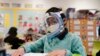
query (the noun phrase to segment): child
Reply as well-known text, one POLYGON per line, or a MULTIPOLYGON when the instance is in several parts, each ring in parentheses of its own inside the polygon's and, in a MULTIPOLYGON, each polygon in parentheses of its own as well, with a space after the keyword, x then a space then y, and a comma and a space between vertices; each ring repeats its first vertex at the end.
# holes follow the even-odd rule
POLYGON ((26 43, 27 42, 29 42, 33 41, 32 36, 31 34, 27 34, 25 38, 26 43))

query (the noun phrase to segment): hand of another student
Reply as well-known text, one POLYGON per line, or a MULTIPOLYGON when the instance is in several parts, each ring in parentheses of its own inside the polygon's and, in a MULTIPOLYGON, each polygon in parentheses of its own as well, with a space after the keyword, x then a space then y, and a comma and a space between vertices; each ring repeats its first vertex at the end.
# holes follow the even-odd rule
POLYGON ((23 56, 24 52, 25 54, 24 48, 20 48, 13 53, 12 54, 11 56, 23 56))

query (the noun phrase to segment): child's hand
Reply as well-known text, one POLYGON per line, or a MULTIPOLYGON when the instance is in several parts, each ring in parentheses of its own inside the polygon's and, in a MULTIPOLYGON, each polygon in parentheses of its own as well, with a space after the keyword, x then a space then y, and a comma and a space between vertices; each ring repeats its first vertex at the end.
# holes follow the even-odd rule
POLYGON ((23 56, 24 52, 25 54, 24 48, 20 48, 14 52, 11 56, 23 56))

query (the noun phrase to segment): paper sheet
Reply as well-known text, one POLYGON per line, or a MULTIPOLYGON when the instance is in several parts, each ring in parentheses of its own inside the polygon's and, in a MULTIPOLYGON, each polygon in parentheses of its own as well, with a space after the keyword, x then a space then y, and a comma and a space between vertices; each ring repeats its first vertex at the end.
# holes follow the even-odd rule
POLYGON ((22 56, 46 56, 47 53, 27 53, 22 56))

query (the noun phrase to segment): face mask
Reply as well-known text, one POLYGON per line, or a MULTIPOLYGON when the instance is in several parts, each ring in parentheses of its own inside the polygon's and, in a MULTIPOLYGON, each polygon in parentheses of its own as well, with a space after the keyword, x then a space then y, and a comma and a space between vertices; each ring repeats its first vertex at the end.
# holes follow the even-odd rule
POLYGON ((53 25, 52 25, 47 28, 47 30, 50 34, 51 33, 55 31, 59 28, 59 24, 58 23, 53 25))

